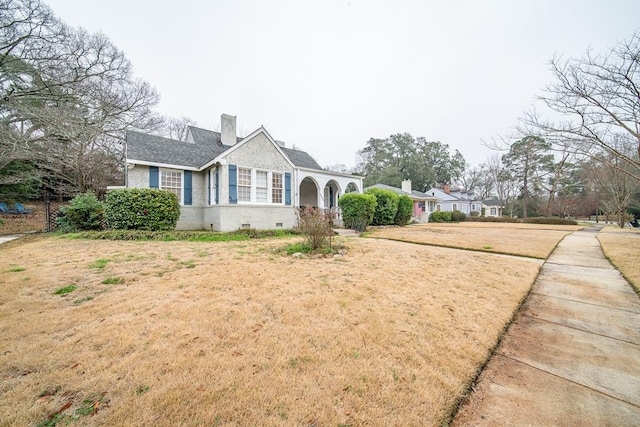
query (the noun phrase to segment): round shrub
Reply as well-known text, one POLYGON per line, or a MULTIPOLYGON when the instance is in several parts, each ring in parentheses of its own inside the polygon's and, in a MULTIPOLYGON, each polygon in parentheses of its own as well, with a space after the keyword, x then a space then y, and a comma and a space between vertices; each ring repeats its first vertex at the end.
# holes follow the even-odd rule
POLYGON ((345 227, 363 232, 372 221, 376 206, 376 199, 373 195, 353 193, 348 193, 340 197, 338 204, 342 212, 342 218, 345 227))
POLYGON ((389 190, 380 189, 375 187, 367 189, 366 194, 373 195, 376 199, 377 204, 375 210, 372 223, 374 225, 392 225, 395 223, 395 219, 398 209, 399 195, 389 190))
POLYGON ((145 188, 128 188, 108 191, 106 199, 106 217, 108 225, 114 229, 129 229, 159 231, 175 229, 180 213, 180 208, 177 197, 174 193, 165 190, 145 188))
POLYGON ((399 195, 398 207, 395 219, 395 224, 402 226, 407 224, 411 218, 412 213, 413 209, 413 201, 409 196, 405 195, 399 195))
POLYGON ((105 214, 105 208, 103 203, 98 200, 95 194, 91 192, 87 192, 76 196, 72 199, 69 206, 62 207, 60 210, 61 215, 57 219, 58 229, 62 231, 95 230, 102 230, 104 226, 105 214))
POLYGON ((440 222, 438 223, 446 222, 450 222, 452 218, 451 217, 451 213, 449 212, 439 211, 435 211, 430 214, 429 218, 429 222, 440 222))
POLYGON ((466 216, 466 214, 458 210, 456 210, 451 213, 451 220, 455 222, 461 222, 465 220, 466 216))

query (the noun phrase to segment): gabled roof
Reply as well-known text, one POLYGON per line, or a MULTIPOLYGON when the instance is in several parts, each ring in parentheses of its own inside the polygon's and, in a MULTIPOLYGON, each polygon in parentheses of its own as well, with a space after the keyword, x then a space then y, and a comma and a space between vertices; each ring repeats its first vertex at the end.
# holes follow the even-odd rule
POLYGON ((223 152, 228 148, 220 143, 212 144, 191 143, 133 131, 127 131, 126 139, 127 143, 127 159, 161 164, 176 165, 192 168, 199 168, 215 157, 223 152))
POLYGON ((370 188, 377 188, 392 191, 400 195, 406 195, 415 199, 439 199, 437 197, 427 194, 414 190, 411 191, 411 193, 406 192, 402 189, 384 184, 375 184, 365 188, 365 191, 370 188))
MULTIPOLYGON (((189 132, 194 142, 180 141, 134 131, 127 131, 127 160, 179 166, 190 168, 200 169, 204 167, 215 158, 233 147, 221 143, 220 133, 192 126, 189 126, 189 132)), ((295 167, 319 170, 323 170, 321 166, 307 153, 303 151, 279 147, 282 152, 295 167)), ((236 137, 238 143, 246 138, 236 137)))
POLYGON ((503 205, 503 203, 499 200, 483 200, 482 203, 488 206, 495 206, 502 207, 503 205))
POLYGON ((451 194, 447 193, 441 189, 437 188, 431 188, 425 193, 430 194, 432 194, 443 201, 457 201, 462 200, 457 197, 451 194))

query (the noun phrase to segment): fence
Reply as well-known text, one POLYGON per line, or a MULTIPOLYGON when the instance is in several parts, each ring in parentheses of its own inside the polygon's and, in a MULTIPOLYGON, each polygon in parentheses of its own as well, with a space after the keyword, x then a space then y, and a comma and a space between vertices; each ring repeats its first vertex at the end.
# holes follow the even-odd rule
POLYGON ((0 203, 6 204, 9 209, 9 212, 0 213, 0 235, 55 231, 57 227, 57 220, 61 207, 68 205, 68 201, 60 201, 51 197, 47 194, 43 195, 4 193, 0 195, 0 203), (25 208, 25 213, 17 213, 14 208, 16 202, 22 203, 25 208))

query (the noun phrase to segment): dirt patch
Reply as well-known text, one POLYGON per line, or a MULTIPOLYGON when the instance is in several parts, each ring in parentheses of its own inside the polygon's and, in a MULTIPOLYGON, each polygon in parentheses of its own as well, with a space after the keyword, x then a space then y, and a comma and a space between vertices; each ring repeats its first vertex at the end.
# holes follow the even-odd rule
POLYGON ((531 260, 505 260, 492 255, 373 239, 340 238, 349 252, 341 257, 293 258, 274 251, 288 241, 280 240, 217 243, 81 241, 45 236, 11 242, 0 248, 0 318, 0 378, 0 418, 9 425, 34 425, 47 419, 70 401, 75 403, 65 414, 72 416, 86 397, 105 392, 109 403, 82 421, 90 425, 210 424, 215 425, 438 425, 448 415, 531 285, 540 266, 531 260), (57 290, 73 285, 73 291, 55 294, 57 290))

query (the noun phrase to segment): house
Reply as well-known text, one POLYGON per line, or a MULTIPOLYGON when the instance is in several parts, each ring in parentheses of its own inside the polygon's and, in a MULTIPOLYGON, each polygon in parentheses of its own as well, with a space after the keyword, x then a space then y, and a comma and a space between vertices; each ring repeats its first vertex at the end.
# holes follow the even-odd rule
POLYGON ((461 190, 454 190, 452 191, 449 185, 445 185, 443 189, 437 188, 431 188, 425 193, 441 200, 435 209, 438 211, 452 212, 456 210, 469 215, 473 212, 477 212, 480 214, 482 206, 482 201, 475 199, 472 194, 466 192, 461 190))
POLYGON ((482 207, 484 212, 482 216, 489 217, 498 217, 498 218, 502 217, 503 213, 504 206, 502 202, 498 200, 483 200, 482 203, 482 207))
POLYGON ((438 198, 412 189, 411 186, 411 180, 404 180, 402 183, 402 188, 399 188, 383 184, 376 184, 366 188, 365 190, 369 188, 378 188, 391 191, 399 195, 407 195, 413 200, 413 208, 412 217, 419 221, 424 223, 427 222, 430 214, 435 211, 439 200, 438 198))
POLYGON ((287 148, 283 142, 275 141, 263 126, 245 137, 236 137, 236 116, 221 114, 221 133, 190 126, 184 142, 138 132, 126 132, 126 186, 137 188, 159 188, 171 191, 177 195, 181 208, 177 230, 202 230, 230 231, 243 228, 269 229, 294 227, 297 220, 297 208, 308 205, 337 211, 337 200, 343 194, 351 191, 362 192, 363 177, 326 171, 306 152, 287 148))

